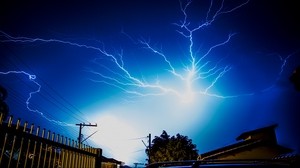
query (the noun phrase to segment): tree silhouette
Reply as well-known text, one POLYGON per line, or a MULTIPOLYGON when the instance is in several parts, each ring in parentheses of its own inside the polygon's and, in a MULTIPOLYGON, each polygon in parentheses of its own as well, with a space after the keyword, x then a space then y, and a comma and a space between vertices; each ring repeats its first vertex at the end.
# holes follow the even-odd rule
POLYGON ((7 92, 5 88, 0 85, 0 115, 2 112, 3 117, 2 115, 2 120, 6 120, 7 116, 8 116, 9 110, 8 106, 5 101, 5 100, 7 97, 7 92))
POLYGON ((198 150, 196 149, 196 145, 191 142, 193 141, 186 136, 185 136, 178 134, 175 136, 170 137, 165 130, 164 130, 160 136, 155 136, 155 137, 152 141, 152 146, 149 153, 149 149, 146 150, 148 157, 150 153, 150 163, 166 161, 173 161, 192 160, 196 160, 198 155, 198 150))

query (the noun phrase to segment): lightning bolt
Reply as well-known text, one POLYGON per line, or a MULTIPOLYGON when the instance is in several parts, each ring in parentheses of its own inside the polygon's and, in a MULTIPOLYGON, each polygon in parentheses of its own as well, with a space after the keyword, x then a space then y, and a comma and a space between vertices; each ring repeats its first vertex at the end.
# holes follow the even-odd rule
MULTIPOLYGON (((177 32, 187 40, 188 46, 188 51, 187 62, 180 68, 174 66, 169 56, 151 44, 150 40, 141 39, 136 42, 147 50, 161 58, 162 63, 166 65, 169 76, 175 79, 181 84, 180 89, 172 84, 159 80, 159 78, 154 81, 149 82, 143 77, 138 77, 135 75, 127 68, 123 59, 123 49, 118 53, 114 54, 106 50, 103 44, 100 47, 68 41, 56 39, 30 38, 28 37, 15 37, 1 31, 0 38, 1 36, 0 43, 55 43, 77 47, 92 50, 99 52, 102 55, 91 61, 104 70, 100 72, 93 69, 86 69, 86 71, 94 75, 97 78, 89 78, 93 82, 104 83, 120 89, 129 95, 133 98, 139 97, 154 96, 173 95, 178 98, 182 102, 192 102, 197 95, 202 95, 220 98, 233 98, 241 96, 250 96, 256 93, 249 93, 234 95, 228 95, 226 96, 213 93, 210 91, 222 77, 233 68, 230 65, 220 66, 222 59, 213 64, 211 61, 205 61, 207 57, 209 57, 212 51, 224 46, 237 34, 234 33, 230 34, 225 38, 209 48, 200 55, 195 50, 195 45, 194 34, 208 27, 214 23, 218 17, 235 11, 241 8, 249 2, 249 0, 246 1, 229 9, 224 7, 224 0, 215 7, 214 1, 211 1, 208 9, 204 23, 194 26, 193 27, 190 21, 187 12, 193 1, 190 0, 185 3, 180 2, 180 7, 183 18, 179 23, 173 23, 178 28, 177 32), (208 79, 212 78, 208 85, 203 89, 196 88, 195 85, 201 80, 208 79), (103 58, 113 63, 113 67, 103 64, 103 58)), ((40 91, 40 85, 34 81, 35 77, 22 71, 23 73, 29 76, 29 79, 39 86, 37 91, 30 93, 30 96, 26 102, 28 107, 29 101, 32 95, 40 91)), ((288 59, 291 55, 290 54, 287 58, 279 57, 282 62, 281 70, 279 73, 280 76, 288 59)), ((135 41, 130 36, 124 33, 128 37, 133 41, 135 41)), ((30 111, 39 112, 42 116, 42 113, 28 108, 30 111)), ((270 89, 271 87, 267 88, 262 91, 270 89)))
POLYGON ((37 89, 29 93, 29 95, 27 99, 26 100, 26 108, 31 112, 37 113, 38 114, 48 121, 55 124, 62 126, 70 126, 75 127, 74 124, 71 124, 60 121, 55 120, 51 119, 45 115, 44 114, 44 113, 36 109, 32 109, 30 106, 30 101, 32 97, 36 94, 38 94, 41 90, 41 86, 36 80, 36 75, 33 75, 28 73, 24 71, 11 71, 1 72, 0 70, 0 75, 18 74, 22 74, 27 76, 30 82, 33 82, 37 87, 37 89))

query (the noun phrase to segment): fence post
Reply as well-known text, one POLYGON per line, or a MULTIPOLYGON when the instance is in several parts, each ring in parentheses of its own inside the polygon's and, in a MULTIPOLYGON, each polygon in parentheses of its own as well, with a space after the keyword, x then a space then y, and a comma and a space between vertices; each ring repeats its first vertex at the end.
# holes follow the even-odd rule
POLYGON ((97 150, 97 155, 95 159, 95 168, 101 168, 102 156, 102 150, 103 149, 99 148, 95 150, 97 150))
POLYGON ((3 122, 3 115, 4 114, 0 113, 0 131, 1 135, 0 144, 0 160, 0 167, 6 166, 9 167, 44 167, 53 168, 57 166, 64 167, 91 167, 102 168, 102 148, 92 148, 89 146, 70 139, 50 131, 46 131, 46 128, 41 131, 39 125, 36 129, 34 134, 34 125, 32 124, 28 132, 28 123, 26 122, 24 123, 22 128, 20 119, 18 119, 16 124, 13 124, 13 117, 11 116, 9 117, 8 122, 3 122))

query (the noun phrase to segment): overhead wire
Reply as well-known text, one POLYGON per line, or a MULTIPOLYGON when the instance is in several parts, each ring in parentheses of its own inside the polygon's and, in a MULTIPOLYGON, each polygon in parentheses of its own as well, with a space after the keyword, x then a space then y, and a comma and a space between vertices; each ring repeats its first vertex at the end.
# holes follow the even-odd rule
MULTIPOLYGON (((25 106, 25 102, 28 97, 27 97, 23 94, 18 92, 16 89, 9 86, 8 85, 9 94, 12 94, 13 98, 9 100, 11 101, 10 104, 17 105, 24 108, 25 106)), ((10 78, 11 78, 16 81, 22 82, 22 86, 27 86, 22 88, 27 88, 24 90, 28 90, 25 92, 28 93, 32 92, 32 90, 36 90, 36 88, 33 88, 28 82, 24 80, 24 78, 19 75, 13 74, 12 73, 10 78)), ((31 102, 30 103, 30 107, 35 109, 39 109, 39 111, 40 111, 48 117, 52 118, 53 119, 57 119, 56 117, 51 114, 51 112, 50 112, 44 108, 43 108, 35 103, 31 102)), ((61 132, 69 132, 70 130, 65 129, 62 127, 58 127, 57 130, 61 132)), ((18 68, 14 68, 15 70, 19 70, 18 68)), ((14 113, 21 113, 19 112, 11 112, 14 113)), ((27 108, 26 110, 28 110, 27 108)))
MULTIPOLYGON (((81 121, 88 122, 87 119, 82 118, 78 113, 82 115, 84 115, 81 111, 67 100, 62 96, 52 87, 44 80, 40 77, 38 77, 39 81, 42 81, 43 85, 43 86, 47 85, 46 86, 51 90, 53 94, 51 94, 49 90, 45 87, 44 87, 43 88, 43 92, 40 92, 39 95, 49 102, 54 105, 58 108, 63 112, 68 114, 68 117, 75 119, 78 121, 83 122, 81 121), (55 97, 59 97, 61 101, 60 101, 55 97), (43 94, 46 93, 47 93, 47 95, 43 94), (74 110, 70 109, 73 108, 74 110)), ((14 69, 18 69, 19 71, 19 67, 22 65, 17 65, 16 61, 14 60, 12 60, 6 59, 10 61, 10 63, 6 62, 5 63, 11 65, 8 67, 14 67, 14 69)), ((32 69, 22 60, 15 54, 14 53, 14 57, 18 59, 19 61, 20 62, 32 72, 34 73, 32 69)), ((46 115, 54 119, 58 119, 55 116, 51 115, 51 112, 47 112, 44 108, 43 111, 43 113, 48 114, 46 115)), ((30 101, 30 105, 35 108, 38 107, 38 109, 42 109, 42 108, 35 104, 31 102, 30 101)), ((34 88, 24 81, 24 79, 23 78, 23 82, 30 88, 34 89, 34 88)), ((19 104, 21 104, 21 100, 19 98, 18 103, 19 104)), ((73 132, 73 136, 77 137, 75 136, 73 132)), ((13 90, 11 87, 10 90, 13 90)), ((65 132, 66 130, 62 131, 65 132)))
MULTIPOLYGON (((71 115, 75 115, 77 117, 72 117, 74 118, 78 120, 78 121, 82 121, 89 122, 88 120, 83 118, 84 114, 76 107, 60 94, 51 86, 39 75, 38 76, 39 80, 43 83, 43 87, 46 86, 57 96, 63 101, 58 101, 58 99, 53 96, 47 89, 46 87, 43 89, 50 97, 67 110, 66 112, 71 115), (74 111, 67 106, 73 107, 72 108, 78 113, 74 113, 74 111), (68 105, 64 105, 62 102, 66 103, 68 105), (81 115, 81 116, 76 114, 80 113, 81 115), (71 112, 68 112, 69 111, 71 112)), ((27 64, 20 58, 17 55, 16 58, 32 72, 36 75, 38 74, 27 64)), ((62 107, 61 109, 63 110, 62 107)), ((54 102, 53 104, 55 104, 54 102)))

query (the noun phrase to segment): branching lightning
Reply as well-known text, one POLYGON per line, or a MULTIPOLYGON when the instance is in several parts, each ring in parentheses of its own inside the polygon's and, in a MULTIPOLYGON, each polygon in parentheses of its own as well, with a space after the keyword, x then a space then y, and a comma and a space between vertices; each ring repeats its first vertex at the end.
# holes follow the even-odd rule
POLYGON ((24 71, 13 71, 1 72, 0 70, 0 75, 18 74, 22 74, 27 76, 31 83, 32 81, 37 87, 37 89, 29 93, 28 99, 27 97, 25 104, 26 102, 26 108, 31 112, 37 113, 38 114, 48 121, 61 126, 74 126, 74 124, 70 124, 63 122, 51 119, 45 115, 44 114, 44 113, 36 109, 32 109, 30 106, 30 101, 32 97, 36 94, 38 94, 41 90, 41 86, 36 80, 36 75, 33 75, 28 73, 24 71))
MULTIPOLYGON (((204 23, 194 27, 190 24, 187 12, 189 7, 193 2, 190 0, 185 3, 180 2, 180 8, 183 15, 183 20, 173 24, 178 28, 177 33, 187 39, 188 47, 188 51, 187 64, 183 65, 180 69, 184 69, 184 71, 179 70, 179 68, 174 66, 174 65, 167 55, 152 45, 150 42, 143 39, 137 42, 153 54, 162 58, 161 60, 167 67, 167 71, 169 75, 181 82, 182 89, 179 90, 171 85, 162 84, 159 80, 153 82, 149 82, 143 78, 137 77, 126 68, 126 63, 123 59, 123 51, 117 54, 114 54, 107 51, 104 46, 98 47, 74 42, 55 39, 32 38, 26 37, 15 37, 1 31, 0 38, 1 36, 0 43, 55 43, 98 51, 103 57, 97 58, 92 61, 110 73, 106 74, 89 68, 87 71, 99 78, 97 79, 90 79, 91 81, 104 83, 120 89, 132 96, 142 97, 147 96, 160 96, 169 94, 178 97, 180 101, 185 102, 193 101, 194 97, 197 95, 202 95, 220 98, 232 98, 242 96, 249 96, 255 93, 248 93, 236 95, 229 95, 225 96, 217 94, 211 93, 211 90, 215 85, 225 74, 231 70, 231 65, 219 66, 222 59, 215 63, 208 61, 204 61, 214 50, 227 44, 236 34, 230 34, 220 42, 211 46, 205 53, 201 55, 195 54, 194 33, 198 32, 214 23, 219 16, 233 12, 241 8, 249 2, 249 0, 229 9, 225 9, 224 4, 224 0, 220 3, 216 10, 213 11, 214 1, 212 0, 208 9, 204 23), (208 78, 214 77, 204 89, 199 90, 194 87, 195 83, 208 78), (115 69, 103 64, 100 60, 104 57, 112 61, 115 69)), ((45 118, 49 120, 42 112, 35 110, 29 108, 29 101, 32 95, 40 91, 40 85, 35 80, 35 76, 22 71, 10 71, 5 73, 3 72, 0 74, 17 73, 22 73, 28 76, 30 80, 35 83, 39 88, 35 91, 30 93, 29 97, 26 102, 29 111, 40 113, 45 118)), ((287 60, 290 56, 284 58, 280 57, 282 64, 280 74, 282 72, 287 60)), ((67 123, 59 122, 56 124, 68 125, 67 123)))

